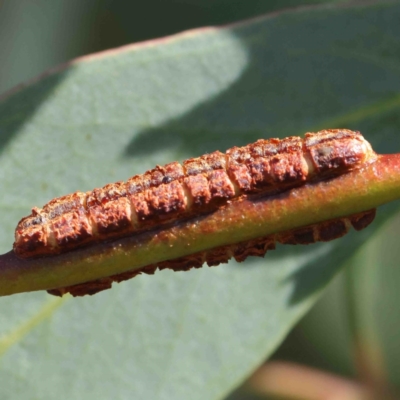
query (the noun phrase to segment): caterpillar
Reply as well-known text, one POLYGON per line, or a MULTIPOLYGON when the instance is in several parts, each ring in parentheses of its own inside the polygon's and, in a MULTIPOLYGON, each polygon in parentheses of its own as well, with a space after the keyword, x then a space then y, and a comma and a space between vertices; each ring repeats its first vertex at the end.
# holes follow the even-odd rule
MULTIPOLYGON (((305 134, 304 138, 290 137, 283 139, 262 139, 243 147, 234 147, 223 153, 218 151, 195 158, 156 167, 140 175, 136 175, 124 182, 120 181, 85 193, 79 192, 53 199, 41 208, 34 207, 31 214, 20 221, 16 228, 13 248, 16 255, 22 258, 52 256, 103 241, 136 234, 169 223, 211 212, 243 197, 258 194, 265 196, 274 195, 302 185, 332 178, 363 166, 377 158, 369 144, 359 132, 343 129, 334 129, 305 134)), ((241 262, 250 255, 264 256, 267 250, 275 249, 275 243, 304 244, 332 240, 345 234, 352 225, 357 230, 365 228, 374 219, 375 209, 361 213, 244 242, 231 244, 181 258, 143 267, 142 269, 63 288, 49 290, 50 294, 61 295, 68 292, 76 296, 95 293, 110 287, 113 281, 119 282, 141 273, 153 273, 157 269, 185 270, 202 266, 204 262, 211 266, 226 262, 232 257, 241 262)))

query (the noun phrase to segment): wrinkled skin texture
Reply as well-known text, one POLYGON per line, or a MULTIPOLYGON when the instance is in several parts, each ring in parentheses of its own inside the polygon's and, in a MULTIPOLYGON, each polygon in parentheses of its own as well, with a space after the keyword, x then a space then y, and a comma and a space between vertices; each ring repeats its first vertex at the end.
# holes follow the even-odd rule
MULTIPOLYGON (((54 255, 105 240, 136 234, 168 223, 210 212, 220 207, 229 207, 230 202, 255 193, 266 195, 280 193, 305 184, 334 177, 361 167, 375 159, 375 154, 359 132, 341 129, 306 134, 304 138, 294 137, 279 139, 259 140, 252 144, 240 148, 234 147, 223 153, 218 151, 179 163, 173 162, 133 177, 126 182, 116 182, 86 193, 78 192, 51 200, 41 209, 33 207, 31 215, 22 219, 16 228, 14 250, 19 257, 28 258, 54 255)), ((50 290, 52 294, 61 295, 67 292, 77 296, 95 293, 110 287, 113 281, 120 282, 141 273, 153 273, 157 269, 185 270, 201 267, 205 261, 210 267, 226 262, 232 257, 241 262, 248 256, 264 256, 267 250, 275 249, 275 241, 290 244, 307 244, 319 241, 328 241, 344 235, 352 225, 357 231, 367 226, 374 219, 375 209, 367 212, 249 241, 216 248, 181 258, 143 267, 139 270, 68 287, 50 290)))

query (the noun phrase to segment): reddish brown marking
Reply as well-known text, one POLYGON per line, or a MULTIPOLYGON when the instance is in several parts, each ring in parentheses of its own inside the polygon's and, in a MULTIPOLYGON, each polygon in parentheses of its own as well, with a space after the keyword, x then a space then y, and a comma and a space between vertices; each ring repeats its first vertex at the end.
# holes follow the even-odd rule
POLYGON ((93 224, 97 229, 98 236, 108 237, 115 233, 119 235, 122 233, 127 233, 133 230, 132 225, 129 200, 125 197, 122 197, 114 201, 109 201, 89 208, 89 216, 93 224))
POLYGON ((184 179, 184 183, 187 188, 189 193, 190 199, 194 207, 199 208, 203 207, 209 203, 211 199, 211 194, 208 185, 208 181, 205 176, 200 174, 200 175, 189 176, 184 179))
POLYGON ((338 219, 336 220, 330 221, 319 224, 319 227, 318 231, 319 235, 319 240, 325 242, 333 240, 339 238, 343 236, 348 232, 348 228, 345 219, 338 219))
POLYGON ((368 213, 362 213, 356 214, 350 217, 349 218, 350 222, 355 230, 359 231, 367 227, 374 220, 376 213, 376 209, 372 210, 368 213))
POLYGON ((86 194, 81 192, 77 192, 57 198, 52 200, 43 207, 43 210, 35 209, 48 219, 50 220, 65 214, 69 212, 73 212, 79 209, 85 211, 85 204, 86 194))
POLYGON ((84 211, 78 209, 59 216, 51 220, 49 224, 54 236, 55 241, 60 248, 67 249, 74 248, 76 243, 87 242, 93 238, 92 228, 87 219, 84 211))
POLYGON ((344 130, 327 130, 324 135, 306 135, 305 140, 305 144, 308 149, 315 167, 319 173, 328 173, 334 170, 338 173, 348 170, 348 168, 358 162, 363 151, 362 143, 354 136, 352 131, 344 130))
POLYGON ((151 188, 145 192, 145 199, 148 206, 149 214, 152 217, 157 220, 170 219, 185 212, 187 203, 183 186, 180 182, 174 181, 168 184, 162 184, 156 187, 151 188))
POLYGON ((29 224, 32 223, 28 220, 32 219, 28 217, 21 221, 16 233, 20 235, 18 244, 19 248, 19 253, 26 254, 34 254, 43 252, 43 249, 47 247, 48 236, 44 229, 43 225, 32 225, 27 229, 23 229, 22 225, 25 223, 29 224))
POLYGON ((88 295, 93 295, 101 291, 106 290, 111 288, 113 280, 107 277, 108 278, 103 278, 88 282, 67 287, 58 289, 48 290, 47 293, 57 296, 61 296, 66 293, 71 293, 74 297, 88 295))
POLYGON ((168 269, 172 269, 176 271, 186 271, 192 268, 199 268, 203 266, 204 260, 204 253, 196 253, 189 256, 183 257, 169 261, 169 260, 161 262, 156 266, 159 270, 168 269))
POLYGON ((236 244, 232 247, 233 256, 237 262, 242 262, 249 256, 265 257, 264 256, 268 250, 274 250, 276 246, 275 243, 275 238, 272 236, 267 236, 267 237, 255 239, 249 241, 236 244))
POLYGON ((220 202, 221 203, 226 203, 226 200, 235 197, 235 190, 233 185, 227 174, 224 170, 216 170, 208 173, 209 187, 210 195, 212 200, 216 203, 220 202))
POLYGON ((115 182, 117 183, 107 185, 99 189, 95 189, 87 195, 86 202, 87 212, 89 221, 96 231, 95 234, 101 237, 109 237, 117 235, 126 234, 133 230, 131 218, 130 205, 127 195, 126 186, 124 182, 115 182))
POLYGON ((227 263, 230 259, 232 256, 232 251, 231 246, 227 245, 228 246, 223 246, 217 247, 206 252, 205 253, 205 261, 209 267, 216 266, 217 266, 222 263, 227 263))

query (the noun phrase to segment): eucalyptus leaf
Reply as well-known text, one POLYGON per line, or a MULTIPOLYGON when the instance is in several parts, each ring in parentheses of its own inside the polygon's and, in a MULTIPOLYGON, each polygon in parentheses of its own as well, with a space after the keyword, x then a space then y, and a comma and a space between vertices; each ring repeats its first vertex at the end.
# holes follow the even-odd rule
MULTIPOLYGON (((129 47, 80 60, 3 99, 0 105, 0 176, 2 188, 0 239, 1 251, 11 249, 15 224, 35 205, 42 205, 50 199, 77 190, 88 190, 116 180, 124 180, 155 165, 248 143, 262 137, 283 137, 321 128, 345 127, 361 130, 378 152, 400 150, 399 43, 400 3, 382 1, 359 6, 335 6, 284 12, 229 27, 198 30, 157 42, 129 47)), ((0 353, 2 357, 0 380, 0 398, 20 398, 151 399, 219 399, 239 384, 274 350, 294 324, 310 307, 333 276, 373 231, 372 227, 360 233, 353 233, 337 241, 303 248, 280 247, 262 260, 251 259, 241 266, 233 263, 213 269, 205 268, 185 273, 159 272, 154 276, 141 276, 95 296, 61 302, 43 293, 23 294, 0 299, 0 353)), ((381 209, 376 227, 396 210, 396 204, 381 209)))

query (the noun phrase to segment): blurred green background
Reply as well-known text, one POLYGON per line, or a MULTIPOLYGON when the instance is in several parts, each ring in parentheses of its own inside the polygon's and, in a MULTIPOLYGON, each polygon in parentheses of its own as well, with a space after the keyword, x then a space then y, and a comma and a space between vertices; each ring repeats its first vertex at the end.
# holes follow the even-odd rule
MULTIPOLYGON (((0 94, 50 68, 78 56, 143 40, 164 36, 192 28, 232 22, 285 8, 322 3, 328 4, 333 2, 312 0, 307 1, 223 0, 149 0, 145 1, 107 0, 24 0, 0 1, 0 94)), ((346 287, 343 271, 332 283, 320 301, 313 309, 294 329, 276 352, 273 358, 290 360, 348 376, 354 375, 354 369, 345 299, 346 287)), ((397 347, 398 321, 393 317, 396 313, 397 295, 396 283, 400 281, 395 268, 400 255, 396 239, 400 220, 393 220, 379 232, 369 246, 358 255, 363 266, 369 270, 365 281, 357 284, 371 286, 371 296, 367 299, 370 318, 366 323, 367 327, 375 320, 372 335, 378 335, 385 344, 385 354, 400 353, 397 347)), ((388 369, 393 382, 399 382, 396 370, 400 372, 400 362, 392 357, 388 369)), ((241 391, 233 396, 244 399, 246 395, 241 391)))
POLYGON ((139 41, 168 35, 196 27, 218 24, 224 24, 281 9, 300 6, 306 4, 331 3, 326 1, 311 0, 305 1, 285 0, 281 1, 247 0, 151 0, 144 1, 108 0, 34 0, 16 0, 14 1, 0 1, 0 93, 42 72, 48 68, 78 56, 139 41))

